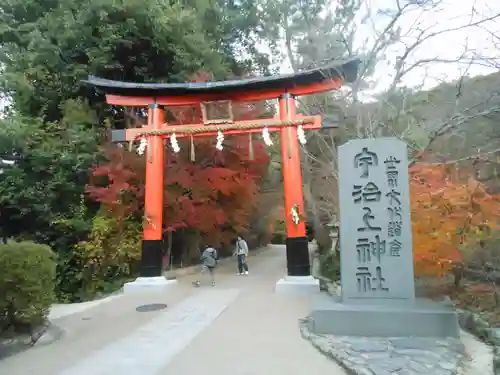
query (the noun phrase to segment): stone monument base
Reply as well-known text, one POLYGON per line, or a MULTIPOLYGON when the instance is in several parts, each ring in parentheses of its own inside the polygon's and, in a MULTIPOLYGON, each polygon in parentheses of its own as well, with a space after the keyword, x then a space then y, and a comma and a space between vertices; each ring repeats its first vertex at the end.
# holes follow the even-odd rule
POLYGON ((371 304, 351 304, 341 302, 340 297, 336 298, 326 294, 321 294, 313 306, 313 310, 310 315, 310 331, 316 334, 329 334, 343 336, 392 337, 459 337, 458 317, 453 307, 445 304, 424 299, 416 299, 414 303, 403 304, 399 303, 392 303, 388 300, 371 304))
POLYGON ((131 282, 125 283, 123 289, 124 294, 128 294, 132 293, 143 292, 149 293, 150 292, 162 292, 173 285, 177 284, 177 280, 168 280, 163 276, 156 277, 140 277, 135 280, 131 282))
POLYGON ((320 285, 318 280, 311 276, 287 276, 284 278, 279 280, 276 284, 275 288, 275 292, 281 294, 307 295, 308 294, 318 293, 320 290, 320 285))

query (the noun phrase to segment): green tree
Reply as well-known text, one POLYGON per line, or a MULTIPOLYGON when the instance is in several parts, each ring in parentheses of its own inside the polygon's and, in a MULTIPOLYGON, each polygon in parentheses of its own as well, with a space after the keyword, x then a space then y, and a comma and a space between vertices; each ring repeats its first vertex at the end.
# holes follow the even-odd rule
POLYGON ((67 101, 62 109, 63 117, 59 122, 43 123, 40 119, 18 116, 12 116, 0 121, 0 153, 4 158, 14 160, 15 164, 9 168, 5 168, 0 179, 0 226, 4 237, 19 236, 27 236, 47 242, 58 241, 74 235, 65 231, 52 231, 54 223, 64 217, 71 217, 78 207, 83 188, 88 178, 88 170, 99 159, 97 137, 93 131, 89 131, 95 122, 94 113, 87 105, 79 101, 67 101))
MULTIPOLYGON (((236 62, 240 55, 234 44, 243 39, 239 44, 250 57, 255 52, 254 41, 250 38, 252 27, 252 17, 242 18, 251 11, 222 1, 184 1, 178 2, 145 0, 91 0, 77 1, 73 0, 40 2, 36 0, 9 0, 0 5, 0 62, 4 67, 2 82, 4 93, 12 98, 12 108, 24 115, 41 116, 46 121, 58 121, 61 117, 61 104, 82 94, 79 85, 80 80, 91 74, 113 79, 138 82, 157 81, 181 82, 187 80, 193 73, 202 69, 210 72, 218 79, 240 73, 244 66, 236 62)), ((258 61, 264 68, 267 62, 259 56, 258 61)), ((101 122, 106 114, 99 113, 101 122)))

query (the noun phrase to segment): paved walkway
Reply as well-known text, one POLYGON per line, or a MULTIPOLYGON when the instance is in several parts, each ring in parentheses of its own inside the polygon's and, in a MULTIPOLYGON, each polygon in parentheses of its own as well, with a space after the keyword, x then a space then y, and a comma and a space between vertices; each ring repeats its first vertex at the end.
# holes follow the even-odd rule
POLYGON ((49 345, 36 347, 18 355, 0 361, 0 374, 19 375, 191 375, 195 374, 236 375, 266 373, 276 375, 302 375, 307 372, 318 374, 339 375, 345 374, 334 362, 317 352, 310 343, 302 339, 298 327, 298 319, 304 317, 310 310, 311 297, 283 296, 274 294, 274 283, 284 275, 285 259, 284 246, 273 246, 254 257, 250 257, 250 275, 245 277, 235 277, 236 264, 224 265, 219 270, 216 287, 192 288, 191 283, 195 276, 186 276, 165 295, 125 295, 103 304, 91 305, 70 315, 60 314, 54 322, 66 332, 62 339, 49 345), (153 312, 136 312, 135 307, 147 303, 167 303, 168 309, 153 312))

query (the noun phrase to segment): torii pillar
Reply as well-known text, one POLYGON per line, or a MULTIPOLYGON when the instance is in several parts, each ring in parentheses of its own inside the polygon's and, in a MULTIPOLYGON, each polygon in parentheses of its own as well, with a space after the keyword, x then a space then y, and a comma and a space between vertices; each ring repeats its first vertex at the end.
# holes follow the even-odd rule
MULTIPOLYGON (((319 280, 312 278, 309 253, 308 240, 306 233, 305 215, 299 143, 297 126, 288 126, 280 129, 282 165, 283 179, 286 234, 287 232, 286 245, 287 275, 277 282, 275 289, 276 293, 297 294, 309 294, 319 291, 319 280), (301 217, 298 222, 294 221, 292 212, 295 208, 301 217)), ((296 102, 294 97, 287 92, 279 98, 279 112, 281 121, 289 121, 296 118, 296 102)))

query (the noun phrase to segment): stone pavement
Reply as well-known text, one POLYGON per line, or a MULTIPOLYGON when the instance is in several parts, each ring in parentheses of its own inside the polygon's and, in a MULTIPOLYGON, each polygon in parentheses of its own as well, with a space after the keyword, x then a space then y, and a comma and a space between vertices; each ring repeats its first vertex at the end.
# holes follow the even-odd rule
POLYGON ((218 270, 216 287, 192 288, 191 283, 196 276, 187 276, 163 295, 153 294, 126 295, 101 304, 88 305, 77 309, 71 313, 53 311, 54 322, 66 332, 61 339, 49 345, 38 345, 27 351, 0 361, 0 374, 17 375, 163 375, 171 374, 188 375, 199 373, 222 375, 269 373, 275 375, 302 375, 307 372, 332 375, 346 374, 336 363, 322 355, 309 343, 301 338, 298 328, 298 320, 310 312, 311 297, 283 296, 274 294, 274 283, 283 276, 285 269, 285 254, 283 246, 272 246, 269 250, 249 259, 250 276, 235 277, 236 263, 224 265, 218 270), (149 303, 168 304, 166 309, 148 312, 136 312, 137 307, 149 303))
POLYGON ((317 335, 309 332, 306 319, 301 324, 301 332, 304 338, 310 340, 315 347, 324 354, 329 356, 350 370, 350 373, 357 375, 456 375, 465 361, 465 349, 460 340, 453 338, 444 339, 407 337, 395 338, 378 338, 335 336, 331 335, 317 335))

